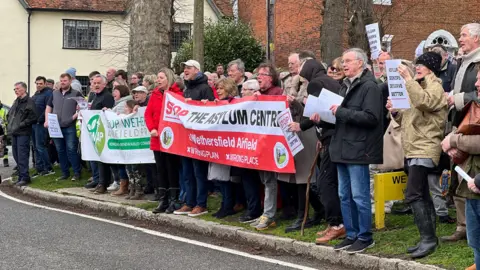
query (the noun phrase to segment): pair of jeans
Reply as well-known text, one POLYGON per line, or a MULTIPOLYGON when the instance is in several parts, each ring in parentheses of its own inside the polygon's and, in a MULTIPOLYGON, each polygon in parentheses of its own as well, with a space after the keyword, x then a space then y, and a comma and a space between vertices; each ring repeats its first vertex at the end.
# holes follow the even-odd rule
POLYGON ((179 181, 180 191, 179 200, 183 202, 187 201, 186 200, 187 189, 186 182, 183 172, 183 166, 181 162, 180 165, 180 166, 178 174, 179 174, 179 181))
POLYGON ((208 163, 204 161, 188 158, 183 158, 182 160, 183 172, 186 183, 187 189, 186 202, 187 206, 192 207, 199 206, 205 208, 207 207, 208 188, 207 184, 208 182, 207 178, 208 170, 208 163))
POLYGON ((34 124, 32 127, 32 138, 35 148, 36 160, 36 164, 35 162, 37 172, 49 171, 52 170, 52 165, 51 165, 49 156, 46 143, 47 142, 46 138, 47 130, 43 125, 39 124, 34 124))
POLYGON ((74 174, 74 175, 79 176, 81 173, 80 157, 78 151, 78 146, 79 142, 76 134, 76 130, 75 126, 65 128, 61 128, 62 133, 64 138, 53 138, 57 150, 61 168, 63 176, 67 177, 70 175, 69 168, 69 164, 71 164, 74 174))
POLYGON ((347 239, 354 240, 368 241, 372 240, 372 216, 369 191, 370 187, 369 166, 362 164, 352 164, 338 163, 337 166, 339 185, 339 195, 344 226, 347 232, 347 239))
POLYGON ((19 174, 18 181, 23 181, 30 182, 29 169, 29 165, 30 143, 30 136, 18 136, 12 135, 12 149, 14 158, 17 164, 19 174))
POLYGON ((271 219, 275 217, 277 206, 277 195, 278 189, 276 176, 276 172, 264 171, 259 171, 260 179, 265 188, 264 208, 263 215, 271 219))
POLYGON ((318 195, 324 208, 326 221, 331 226, 338 226, 343 223, 342 212, 340 204, 339 191, 339 182, 338 178, 337 165, 331 161, 329 151, 329 144, 324 144, 322 149, 319 154, 318 162, 319 168, 316 180, 318 195))
POLYGON ((99 177, 100 177, 99 173, 99 169, 98 164, 100 162, 94 161, 89 161, 91 169, 92 174, 93 182, 97 184, 99 183, 99 177))
POLYGON ((244 189, 246 199, 247 207, 247 215, 254 217, 259 217, 262 213, 260 197, 260 182, 259 175, 258 171, 250 169, 242 169, 240 175, 241 173, 241 179, 244 189))
POLYGON ((178 173, 180 165, 179 166, 180 161, 180 157, 176 155, 164 152, 158 151, 154 151, 154 155, 156 163, 157 173, 157 177, 159 181, 158 187, 162 189, 179 189, 179 175, 178 173))
POLYGON ((121 179, 122 180, 128 180, 128 177, 125 165, 123 164, 111 164, 110 166, 112 171, 113 177, 115 182, 119 183, 121 179))
POLYGON ((233 185, 235 184, 229 181, 217 181, 218 186, 219 186, 222 197, 221 208, 225 211, 229 212, 233 212, 234 205, 235 203, 233 185))
POLYGON ((466 199, 466 219, 467 237, 469 246, 474 250, 475 260, 475 265, 480 266, 480 199, 466 199))

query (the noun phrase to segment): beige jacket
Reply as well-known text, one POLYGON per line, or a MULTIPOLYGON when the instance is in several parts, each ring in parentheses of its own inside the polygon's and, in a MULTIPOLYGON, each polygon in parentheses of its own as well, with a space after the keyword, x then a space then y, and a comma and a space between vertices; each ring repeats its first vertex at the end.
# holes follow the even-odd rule
POLYGON ((404 152, 406 158, 430 158, 438 166, 442 150, 441 147, 441 142, 444 136, 444 132, 448 109, 447 102, 442 85, 442 81, 433 74, 430 74, 426 76, 421 84, 412 79, 406 82, 406 86, 409 97, 411 109, 399 111, 395 118, 398 123, 401 123, 402 129, 402 141, 404 152))
POLYGON ((384 163, 379 165, 373 165, 373 167, 381 171, 391 171, 400 169, 404 168, 404 156, 402 142, 401 130, 401 126, 393 119, 392 119, 384 135, 383 159, 384 163))
POLYGON ((298 75, 293 75, 295 76, 290 75, 285 79, 284 84, 284 90, 283 94, 285 95, 289 95, 294 96, 296 100, 302 104, 303 104, 303 100, 308 97, 307 89, 308 83, 305 79, 302 83, 300 80, 300 76, 298 75))

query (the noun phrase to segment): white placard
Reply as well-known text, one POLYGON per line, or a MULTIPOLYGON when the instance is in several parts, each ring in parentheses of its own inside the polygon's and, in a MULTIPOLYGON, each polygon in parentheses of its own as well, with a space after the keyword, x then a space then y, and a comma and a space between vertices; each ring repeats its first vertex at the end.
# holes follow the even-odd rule
POLYGON ((77 103, 79 107, 80 112, 82 110, 88 110, 88 101, 83 97, 71 97, 73 98, 69 98, 75 100, 77 103))
POLYGON ((393 108, 398 109, 406 109, 410 108, 409 98, 404 79, 400 75, 398 72, 398 68, 401 63, 401 60, 386 60, 387 82, 388 83, 389 95, 392 102, 393 108))
POLYGON ((369 42, 372 59, 378 59, 381 49, 381 45, 379 27, 378 23, 376 23, 372 24, 366 25, 366 32, 368 39, 369 42))
POLYGON ((55 114, 48 113, 47 117, 48 125, 48 131, 51 138, 63 138, 63 136, 58 119, 57 115, 55 114))
POLYGON ((340 96, 324 88, 323 88, 318 98, 309 94, 303 116, 308 117, 315 113, 319 114, 321 121, 330 123, 335 124, 336 120, 335 116, 330 109, 334 105, 340 105, 343 101, 343 97, 340 96))
POLYGON ((278 115, 277 116, 277 122, 282 130, 283 133, 287 142, 289 148, 293 156, 294 156, 302 150, 304 149, 304 147, 300 139, 296 133, 294 132, 289 131, 288 124, 292 122, 293 122, 293 120, 290 109, 288 107, 287 109, 283 111, 278 115))

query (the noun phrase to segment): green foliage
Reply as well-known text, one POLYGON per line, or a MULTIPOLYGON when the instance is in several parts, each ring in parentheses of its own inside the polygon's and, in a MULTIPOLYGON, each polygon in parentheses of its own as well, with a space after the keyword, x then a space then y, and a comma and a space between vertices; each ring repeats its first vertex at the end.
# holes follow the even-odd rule
MULTIPOLYGON (((239 58, 245 62, 246 70, 253 71, 264 59, 264 52, 261 44, 255 38, 249 25, 229 19, 222 19, 215 23, 208 23, 205 25, 204 42, 204 71, 215 71, 218 63, 226 65, 231 61, 239 58)), ((191 59, 193 54, 193 40, 187 40, 181 46, 174 61, 174 68, 176 72, 181 73, 181 63, 191 59)))

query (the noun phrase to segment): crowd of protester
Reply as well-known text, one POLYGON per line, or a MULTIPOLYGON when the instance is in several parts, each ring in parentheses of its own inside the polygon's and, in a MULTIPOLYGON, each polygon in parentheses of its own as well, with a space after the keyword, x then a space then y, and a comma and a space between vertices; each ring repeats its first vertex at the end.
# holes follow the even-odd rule
MULTIPOLYGON (((480 263, 480 176, 475 178, 480 172, 480 134, 473 133, 463 134, 458 131, 470 102, 477 102, 480 91, 480 24, 472 23, 462 27, 459 42, 463 55, 453 59, 445 47, 436 44, 414 59, 402 59, 398 72, 405 81, 411 108, 400 110, 393 107, 389 96, 385 61, 395 59, 391 52, 382 51, 376 60, 369 60, 363 49, 351 48, 329 64, 321 63, 312 52, 304 51, 291 54, 288 59, 288 72, 279 73, 273 65, 265 62, 249 73, 241 59, 232 60, 226 67, 219 63, 214 72, 202 72, 200 65, 195 59, 184 62, 184 72, 177 77, 171 69, 163 68, 155 75, 136 72, 129 77, 124 70, 108 69, 105 76, 95 71, 91 73, 87 97, 90 110, 111 110, 121 115, 133 113, 138 107, 145 107, 145 121, 151 136, 150 147, 154 154, 156 164, 123 165, 81 160, 79 153, 79 127, 77 102, 73 98, 83 96, 80 83, 75 78, 76 70, 72 67, 60 76, 59 83, 41 76, 36 79, 37 92, 29 98, 26 83, 15 83, 16 99, 6 118, 2 116, 2 134, 11 135, 18 186, 28 185, 35 177, 54 174, 53 165, 58 160, 62 174, 57 181, 79 181, 83 167, 88 168, 92 175, 85 187, 97 195, 111 192, 111 196, 125 196, 129 200, 144 199, 160 202, 153 212, 195 216, 207 214, 208 197, 220 192, 222 199, 221 208, 212 215, 219 219, 244 211, 238 220, 262 231, 275 226, 279 220, 294 220, 286 229, 287 233, 300 230, 306 209, 307 181, 312 163, 316 161, 316 175, 308 192, 310 203, 314 211, 305 224, 306 228, 317 226, 325 220, 328 227, 317 234, 316 244, 326 244, 335 239, 344 239, 333 248, 355 254, 375 245, 372 235, 373 174, 405 170, 408 175, 404 209, 393 211, 399 214, 412 213, 420 235, 418 245, 407 249, 413 259, 424 257, 435 251, 439 241, 436 234, 436 222, 458 224, 453 235, 440 239, 447 242, 466 239, 474 250, 476 263, 480 263), (161 152, 158 129, 165 91, 183 95, 186 102, 191 100, 202 101, 227 100, 256 95, 284 95, 290 104, 293 120, 289 125, 290 131, 296 132, 304 145, 304 150, 294 157, 296 174, 285 174, 228 166, 161 152), (317 113, 308 118, 302 116, 308 95, 319 96, 323 88, 344 97, 343 103, 330 107, 337 124, 323 122, 317 113), (48 123, 44 116, 49 113, 57 114, 63 138, 50 139, 47 131, 48 123), (444 186, 439 183, 445 175, 451 176, 449 197, 456 208, 456 219, 449 216, 444 186), (469 183, 451 170, 457 164, 476 180, 469 183), (33 141, 36 173, 30 176, 28 169, 30 146, 33 141)), ((385 204, 386 213, 392 212, 392 201, 385 204)))

